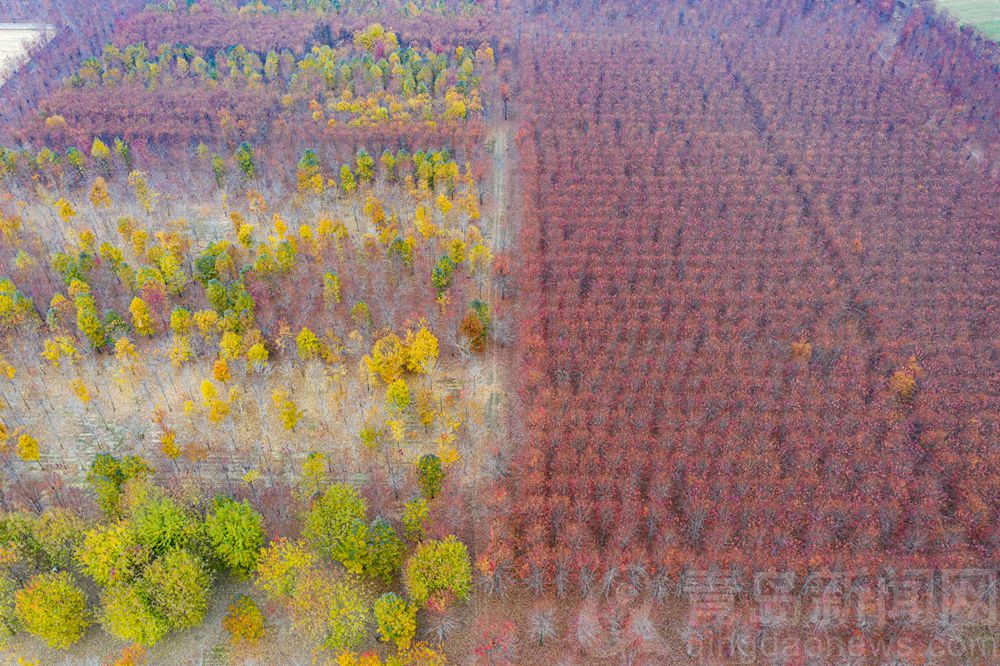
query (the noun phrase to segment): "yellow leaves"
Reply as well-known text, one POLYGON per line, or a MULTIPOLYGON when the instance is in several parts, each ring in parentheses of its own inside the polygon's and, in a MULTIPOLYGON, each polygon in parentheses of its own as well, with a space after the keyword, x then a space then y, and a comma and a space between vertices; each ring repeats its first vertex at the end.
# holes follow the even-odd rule
POLYGON ((52 130, 64 130, 69 126, 63 115, 55 114, 55 115, 49 116, 45 119, 45 128, 52 130))
MULTIPOLYGON (((201 382, 200 389, 202 400, 202 405, 208 409, 207 417, 210 423, 215 424, 221 424, 229 415, 231 410, 231 406, 238 399, 239 394, 235 387, 231 389, 225 400, 220 398, 218 389, 212 381, 213 380, 205 379, 201 382)), ((195 408, 192 402, 189 408, 185 403, 185 413, 190 413, 195 408)))
POLYGON ((191 338, 186 335, 175 335, 173 344, 170 348, 170 363, 173 367, 178 368, 185 363, 191 360, 194 356, 194 352, 191 346, 191 338))
POLYGON ((448 248, 448 256, 457 267, 465 261, 467 249, 465 243, 460 239, 455 238, 451 241, 448 248))
POLYGON ((91 294, 91 289, 88 284, 77 279, 73 279, 70 283, 67 290, 71 298, 75 298, 83 294, 91 294))
POLYGON ((55 202, 54 207, 58 215, 63 222, 67 224, 77 215, 76 211, 66 199, 60 198, 55 202))
POLYGON ((386 405, 389 410, 393 412, 401 412, 407 408, 411 401, 410 391, 404 379, 400 378, 389 384, 386 390, 386 405))
POLYGON ((21 433, 17 439, 16 454, 23 462, 40 461, 40 450, 38 441, 31 435, 27 433, 21 433))
POLYGON ((493 65, 495 62, 494 52, 492 47, 484 45, 477 49, 475 54, 477 61, 483 64, 493 65))
POLYGON ((22 218, 16 214, 8 216, 4 215, 3 211, 0 211, 0 232, 5 240, 12 241, 20 232, 22 228, 23 222, 22 218))
POLYGON ((329 272, 324 275, 323 282, 323 288, 324 300, 328 307, 332 307, 332 305, 341 302, 341 283, 339 277, 335 274, 329 272))
POLYGON ((444 119, 449 120, 460 120, 467 118, 468 108, 465 97, 459 92, 452 87, 445 93, 445 104, 444 119))
POLYGON ((248 223, 242 223, 237 230, 237 238, 239 243, 245 247, 248 248, 252 247, 253 243, 253 236, 254 226, 248 223))
POLYGON ((127 238, 132 247, 133 254, 137 257, 142 257, 145 255, 150 238, 148 230, 135 228, 129 231, 127 238))
POLYGON ((156 332, 156 328, 148 306, 142 298, 134 297, 129 307, 133 320, 133 327, 138 335, 153 336, 156 332))
POLYGON ((407 351, 399 337, 392 332, 378 339, 373 347, 371 355, 365 357, 364 362, 370 373, 379 375, 387 384, 393 382, 401 376, 405 367, 407 359, 407 351))
POLYGON ((230 412, 230 403, 220 400, 213 400, 210 406, 208 417, 209 421, 214 424, 218 424, 224 421, 228 416, 230 412))
POLYGON ((458 432, 462 425, 462 421, 459 419, 449 421, 447 429, 440 433, 436 440, 437 446, 437 455, 441 460, 443 465, 447 467, 457 462, 461 459, 461 455, 455 447, 455 444, 458 438, 458 432))
POLYGON ((386 421, 386 425, 389 427, 390 433, 394 440, 399 444, 403 442, 405 435, 404 422, 400 419, 391 419, 386 421))
POLYGON ((210 341, 211 337, 217 330, 219 320, 219 316, 217 312, 213 310, 202 310, 194 313, 194 318, 195 324, 206 343, 210 341))
POLYGON ((202 397, 203 404, 205 407, 209 407, 213 401, 218 400, 218 392, 212 381, 208 379, 204 379, 201 384, 200 388, 202 397))
POLYGON ((96 237, 93 231, 89 229, 83 229, 77 232, 79 246, 82 251, 91 254, 95 254, 96 237))
POLYGON ((180 260, 173 252, 162 254, 158 263, 165 283, 170 292, 176 295, 180 295, 183 291, 187 284, 188 280, 185 274, 180 260))
POLYGON ((455 438, 453 433, 446 433, 439 436, 437 447, 437 454, 445 467, 450 466, 457 462, 461 459, 461 455, 454 446, 453 443, 455 438))
POLYGON ((386 219, 385 211, 380 200, 373 194, 369 194, 364 205, 364 211, 366 215, 377 229, 381 228, 386 219))
POLYGON ((241 355, 242 344, 242 340, 241 336, 233 332, 226 331, 222 336, 219 343, 220 354, 220 358, 225 361, 238 359, 241 355))
POLYGON ((275 213, 272 220, 275 233, 280 240, 286 239, 288 231, 287 223, 284 220, 279 214, 275 213))
POLYGON ((446 194, 442 192, 436 199, 435 203, 437 208, 441 211, 442 215, 447 216, 453 207, 453 204, 446 194))
POLYGON ((249 365, 254 368, 257 372, 261 372, 265 371, 268 365, 269 353, 266 347, 261 343, 256 343, 249 348, 247 352, 247 360, 249 365))
POLYGON ((261 478, 261 473, 256 469, 252 468, 245 473, 242 477, 242 482, 247 485, 252 485, 253 483, 261 478))
POLYGON ((424 324, 415 332, 408 330, 405 343, 394 333, 389 333, 379 338, 373 346, 371 354, 364 357, 363 362, 370 373, 379 375, 385 383, 390 384, 400 378, 404 371, 419 373, 426 373, 431 371, 435 365, 439 354, 438 340, 424 324))
POLYGON ((323 353, 322 344, 317 336, 308 327, 303 327, 296 338, 296 345, 299 358, 305 361, 309 361, 318 357, 323 353))
POLYGON ((436 403, 432 391, 427 389, 423 389, 416 392, 415 399, 415 406, 420 423, 426 427, 433 424, 438 414, 436 403))
POLYGON ((398 40, 395 33, 385 30, 381 24, 377 23, 373 23, 363 29, 359 30, 354 33, 353 40, 355 46, 371 50, 378 44, 383 44, 385 51, 392 51, 396 49, 398 45, 398 40))
POLYGON ((0 353, 0 374, 4 375, 9 379, 13 379, 16 374, 16 370, 13 365, 9 363, 7 359, 0 353))
POLYGON ((345 224, 341 221, 334 221, 329 218, 321 218, 317 225, 316 233, 321 242, 325 242, 327 239, 335 238, 339 241, 350 236, 345 224))
POLYGON ((72 363, 78 361, 79 355, 72 338, 64 335, 60 335, 53 338, 46 339, 43 344, 43 350, 40 355, 54 367, 58 368, 64 360, 72 363))
POLYGON ((185 335, 189 333, 193 324, 193 320, 190 311, 184 308, 178 307, 173 310, 170 317, 170 329, 176 334, 181 335, 185 335))
POLYGON ((136 199, 144 209, 146 213, 150 213, 160 197, 160 193, 156 191, 149 185, 146 174, 138 170, 133 170, 128 177, 128 183, 133 189, 136 199))
POLYGON ((70 382, 70 387, 74 394, 80 401, 84 405, 90 404, 92 396, 83 380, 78 377, 70 382))
POLYGON ((176 433, 172 430, 167 430, 162 434, 160 441, 161 452, 170 460, 175 460, 180 457, 181 451, 176 442, 176 433))
POLYGON ((290 431, 295 428, 301 415, 294 401, 290 399, 288 392, 282 389, 276 389, 272 395, 272 400, 279 413, 280 419, 284 428, 290 431))
POLYGON ((415 213, 415 226, 417 230, 426 241, 440 232, 431 219, 425 206, 421 204, 417 206, 415 213))
POLYGON ((489 247, 484 244, 477 244, 472 247, 468 259, 470 269, 474 272, 484 272, 489 269, 493 260, 493 256, 489 247))
POLYGON ((407 358, 406 367, 410 372, 427 373, 434 369, 439 355, 439 347, 438 340, 426 326, 422 325, 415 333, 411 330, 407 330, 406 345, 407 358))
POLYGON ((106 180, 99 176, 95 180, 89 194, 89 198, 93 206, 98 209, 109 208, 112 203, 108 189, 106 180))
POLYGON ((324 453, 314 451, 309 453, 303 462, 301 473, 302 477, 301 482, 301 488, 305 497, 310 497, 321 490, 327 475, 328 462, 327 457, 324 453))
POLYGON ((121 337, 116 341, 115 348, 115 356, 120 363, 133 362, 138 361, 138 354, 135 346, 127 337, 121 337))

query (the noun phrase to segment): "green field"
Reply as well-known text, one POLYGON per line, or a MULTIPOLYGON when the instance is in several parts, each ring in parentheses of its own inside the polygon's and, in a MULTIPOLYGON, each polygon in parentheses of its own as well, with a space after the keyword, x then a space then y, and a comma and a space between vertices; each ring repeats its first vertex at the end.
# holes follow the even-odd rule
POLYGON ((972 25, 985 35, 994 40, 1000 42, 1000 0, 938 0, 938 5, 962 23, 972 25))

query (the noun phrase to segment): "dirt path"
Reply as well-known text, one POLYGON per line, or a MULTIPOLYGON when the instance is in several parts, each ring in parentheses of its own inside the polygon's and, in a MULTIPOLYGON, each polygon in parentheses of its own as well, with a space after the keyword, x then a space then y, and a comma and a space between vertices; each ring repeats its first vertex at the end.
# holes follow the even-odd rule
MULTIPOLYGON (((514 190, 510 185, 513 180, 515 160, 512 153, 513 147, 511 136, 514 130, 510 121, 497 122, 488 140, 492 146, 493 164, 493 199, 495 203, 493 215, 493 227, 490 234, 490 241, 494 254, 508 251, 513 243, 514 235, 514 190)), ((490 355, 490 394, 488 399, 492 401, 503 401, 505 378, 501 377, 499 358, 500 354, 508 354, 510 349, 494 347, 490 355)), ((494 294, 494 301, 500 295, 494 294)))

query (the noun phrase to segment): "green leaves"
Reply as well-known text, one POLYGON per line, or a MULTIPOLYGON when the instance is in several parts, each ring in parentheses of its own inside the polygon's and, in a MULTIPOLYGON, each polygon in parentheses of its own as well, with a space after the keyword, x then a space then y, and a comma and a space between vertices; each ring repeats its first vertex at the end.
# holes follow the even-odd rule
POLYGON ((43 640, 52 648, 65 649, 71 646, 80 639, 90 624, 90 619, 87 612, 85 595, 75 584, 71 575, 65 572, 40 574, 31 578, 26 586, 15 593, 15 609, 16 615, 22 626, 31 634, 43 640))
POLYGON ((428 499, 433 499, 441 492, 445 475, 440 457, 434 454, 426 454, 417 461, 418 481, 422 494, 428 499))
POLYGON ((205 521, 205 530, 216 558, 234 574, 245 577, 251 574, 256 567, 259 552, 264 542, 263 519, 260 514, 251 508, 247 501, 237 502, 231 499, 219 499, 205 521))
POLYGON ((439 296, 445 292, 453 283, 455 265, 452 259, 448 256, 444 255, 439 260, 432 270, 431 282, 437 291, 439 296))
POLYGON ((87 474, 87 479, 97 496, 98 503, 102 511, 109 517, 119 516, 122 508, 120 504, 122 491, 126 483, 132 479, 143 479, 150 473, 150 469, 144 460, 138 456, 125 456, 120 459, 108 454, 97 454, 87 474))
POLYGON ((106 631, 119 639, 147 646, 155 645, 170 631, 170 625, 166 618, 152 608, 148 601, 137 586, 124 583, 119 583, 105 590, 102 595, 100 620, 106 631))
POLYGON ((383 595, 375 602, 374 611, 379 637, 383 642, 395 644, 400 652, 408 649, 416 632, 416 619, 417 607, 407 602, 400 596, 392 592, 383 595))
POLYGON ((132 528, 137 543, 149 551, 155 557, 176 549, 185 547, 192 543, 198 535, 200 530, 199 522, 191 515, 185 511, 172 500, 164 498, 147 501, 138 508, 132 520, 132 528))
POLYGON ((252 180, 256 174, 256 168, 254 152, 248 142, 242 142, 235 152, 234 157, 242 173, 247 180, 252 180))
POLYGON ((446 605, 446 595, 449 594, 461 600, 468 598, 471 588, 472 579, 471 564, 466 546, 453 535, 441 540, 430 540, 420 544, 406 566, 404 581, 411 598, 419 605, 424 605, 433 597, 438 597, 441 605, 446 605))
POLYGON ((307 539, 318 549, 338 561, 353 561, 352 552, 357 536, 355 521, 365 522, 366 503, 352 486, 341 484, 333 484, 319 497, 315 500, 306 518, 304 533, 307 539))
POLYGON ((150 604, 168 623, 171 629, 184 629, 196 626, 201 622, 207 609, 211 578, 203 560, 186 549, 177 549, 169 552, 161 558, 153 562, 144 572, 141 586, 150 604))

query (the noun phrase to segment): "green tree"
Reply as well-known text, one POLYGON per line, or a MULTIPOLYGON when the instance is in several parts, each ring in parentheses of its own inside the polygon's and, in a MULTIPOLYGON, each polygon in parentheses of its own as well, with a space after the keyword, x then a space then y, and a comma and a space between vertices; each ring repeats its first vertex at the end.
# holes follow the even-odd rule
POLYGON ((403 508, 402 521, 406 538, 412 541, 419 541, 423 539, 425 530, 425 524, 429 514, 428 505, 425 498, 421 497, 412 500, 406 503, 403 508))
POLYGON ((43 640, 51 647, 61 649, 69 648, 81 638, 90 624, 85 595, 75 584, 69 573, 65 572, 39 574, 31 578, 26 586, 15 593, 15 613, 22 626, 31 634, 43 640))
POLYGON ((372 182, 374 175, 375 161, 365 149, 362 148, 358 150, 356 157, 356 167, 358 180, 361 182, 372 182))
POLYGON ((257 585, 275 599, 287 601, 294 595, 300 580, 314 568, 316 558, 303 543, 289 541, 284 538, 278 538, 260 552, 257 567, 257 585))
POLYGON ((360 575, 364 573, 369 562, 369 527, 362 520, 356 519, 349 524, 337 539, 336 544, 330 554, 333 558, 341 563, 349 573, 360 575))
POLYGON ((194 542, 198 535, 201 526, 197 520, 169 497, 144 501, 136 510, 132 520, 132 528, 137 544, 147 549, 154 558, 172 550, 186 547, 194 542))
POLYGON ((16 633, 18 627, 15 603, 15 596, 17 589, 17 583, 8 573, 0 573, 0 650, 3 650, 16 633))
POLYGON ((448 593, 460 600, 467 599, 471 590, 472 577, 471 564, 466 546, 454 536, 449 536, 442 540, 429 540, 420 544, 407 563, 404 575, 405 586, 411 598, 419 605, 425 604, 431 597, 448 593))
POLYGON ((187 549, 179 548, 170 551, 147 567, 143 574, 142 583, 149 600, 157 612, 167 620, 172 629, 187 629, 198 625, 203 619, 208 606, 208 602, 211 585, 211 577, 203 561, 187 549))
POLYGON ((341 186, 345 193, 350 194, 354 192, 357 186, 355 177, 349 166, 345 164, 340 168, 340 178, 341 186))
POLYGON ((76 147, 70 147, 66 153, 66 159, 68 164, 74 168, 78 175, 82 176, 84 167, 84 157, 82 152, 76 147))
POLYGON ((386 405, 390 411, 397 413, 404 411, 409 406, 411 399, 410 391, 404 379, 398 378, 386 387, 386 405))
POLYGON ((454 263, 448 255, 443 255, 439 260, 432 270, 432 283, 439 295, 446 291, 453 283, 454 263))
POLYGON ((131 171, 133 164, 133 158, 130 146, 127 142, 120 138, 115 138, 115 151, 122 160, 123 164, 127 170, 131 171))
POLYGON ((121 511, 121 495, 125 483, 133 479, 145 479, 151 471, 146 462, 140 456, 125 456, 120 459, 108 454, 98 454, 94 459, 86 477, 92 488, 97 496, 98 504, 103 512, 110 517, 119 516, 121 511))
POLYGON ((256 171, 255 158, 253 150, 248 142, 242 142, 234 153, 234 157, 242 173, 247 180, 251 180, 255 177, 256 171))
POLYGON ((48 508, 32 523, 32 536, 45 556, 46 566, 64 568, 70 566, 74 552, 81 543, 84 535, 84 523, 82 519, 71 511, 60 508, 48 508))
POLYGON ((148 601, 140 591, 139 586, 121 583, 106 589, 102 594, 100 620, 102 625, 108 633, 122 640, 148 646, 156 645, 170 630, 170 623, 163 615, 153 609, 148 601))
POLYGON ((434 499, 441 491, 445 474, 440 457, 435 454, 425 454, 417 461, 418 481, 422 494, 428 499, 434 499))
POLYGON ((367 640, 371 616, 370 602, 363 588, 353 578, 333 579, 328 572, 317 570, 301 581, 292 608, 296 623, 304 633, 320 634, 323 647, 336 653, 357 648, 367 640))
POLYGON ((374 611, 379 637, 383 642, 395 644, 399 651, 405 651, 409 648, 416 631, 416 620, 417 606, 409 603, 396 593, 390 592, 379 597, 374 604, 374 611))
POLYGON ((244 500, 240 502, 228 498, 217 500, 213 509, 206 518, 205 528, 215 556, 233 573, 242 576, 249 576, 256 568, 259 552, 264 543, 263 517, 244 500))
POLYGON ((390 523, 382 518, 376 518, 369 526, 367 532, 367 544, 364 571, 365 575, 378 579, 385 583, 390 583, 400 570, 404 555, 405 548, 402 541, 390 523))
POLYGON ((213 153, 211 160, 211 165, 216 184, 220 188, 224 185, 227 170, 225 160, 219 155, 213 153))
POLYGON ((107 586, 117 581, 129 580, 137 574, 147 561, 146 553, 136 542, 129 523, 121 521, 109 525, 96 527, 85 534, 83 541, 75 556, 82 570, 102 586, 107 586))
POLYGON ((366 505, 364 500, 352 486, 341 484, 333 484, 321 495, 315 499, 306 517, 304 532, 307 539, 318 549, 338 561, 352 560, 349 546, 347 538, 358 533, 355 521, 365 521, 366 505))

